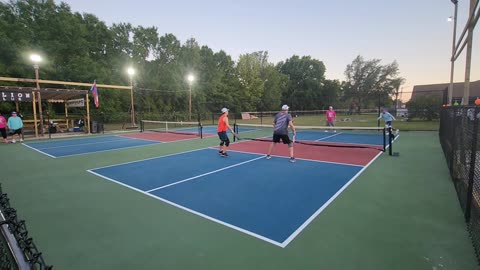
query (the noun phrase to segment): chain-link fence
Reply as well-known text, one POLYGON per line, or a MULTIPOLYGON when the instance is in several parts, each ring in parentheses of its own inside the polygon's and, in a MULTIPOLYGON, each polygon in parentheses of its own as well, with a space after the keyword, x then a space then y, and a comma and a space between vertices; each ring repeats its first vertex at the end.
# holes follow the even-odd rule
POLYGON ((480 150, 480 137, 478 133, 480 118, 480 106, 455 106, 442 108, 441 113, 440 132, 439 134, 441 143, 455 188, 457 192, 458 198, 463 211, 467 225, 475 250, 477 257, 480 263, 480 150))

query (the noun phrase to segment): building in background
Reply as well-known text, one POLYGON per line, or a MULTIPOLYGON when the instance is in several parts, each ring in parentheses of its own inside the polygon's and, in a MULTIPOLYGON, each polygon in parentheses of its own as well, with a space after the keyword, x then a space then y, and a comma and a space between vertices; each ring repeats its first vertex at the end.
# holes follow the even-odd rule
MULTIPOLYGON (((419 97, 426 97, 424 96, 433 97, 437 97, 441 99, 443 104, 448 104, 448 93, 449 83, 443 83, 441 84, 415 85, 412 91, 411 100, 414 100, 419 97)), ((454 83, 452 103, 458 102, 460 105, 463 97, 464 87, 464 82, 454 83)), ((475 99, 480 96, 480 80, 476 81, 470 82, 470 91, 469 104, 474 104, 475 99)))

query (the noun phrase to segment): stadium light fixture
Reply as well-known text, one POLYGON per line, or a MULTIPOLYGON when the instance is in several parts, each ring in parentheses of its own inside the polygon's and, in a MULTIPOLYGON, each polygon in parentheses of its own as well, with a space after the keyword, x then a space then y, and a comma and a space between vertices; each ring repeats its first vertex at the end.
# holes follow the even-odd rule
MULTIPOLYGON (((30 59, 33 63, 33 65, 35 72, 36 87, 38 91, 37 94, 38 96, 37 101, 38 103, 39 121, 40 132, 42 136, 44 136, 43 121, 43 114, 42 110, 41 97, 39 79, 39 64, 42 60, 42 57, 39 55, 34 53, 30 55, 30 59)), ((37 124, 36 126, 35 124, 35 135, 38 136, 37 124)), ((36 121, 36 119, 33 120, 36 121)))
POLYGON ((189 121, 191 121, 191 116, 192 100, 192 85, 195 78, 192 74, 189 74, 187 77, 187 79, 189 83, 189 121))
POLYGON ((31 54, 30 57, 31 61, 35 63, 36 64, 37 64, 42 61, 42 59, 40 55, 36 54, 31 54))
POLYGON ((131 67, 129 67, 128 69, 127 67, 127 72, 130 78, 131 102, 131 127, 136 127, 135 120, 134 104, 133 87, 133 75, 135 74, 135 70, 131 67))
POLYGON ((131 76, 133 76, 135 74, 135 70, 131 67, 130 66, 127 70, 127 73, 131 76))

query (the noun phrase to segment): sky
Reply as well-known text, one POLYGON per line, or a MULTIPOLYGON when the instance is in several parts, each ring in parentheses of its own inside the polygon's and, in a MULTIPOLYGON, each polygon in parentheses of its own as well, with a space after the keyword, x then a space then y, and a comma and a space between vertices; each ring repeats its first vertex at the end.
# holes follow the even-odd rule
MULTIPOLYGON (((123 22, 146 27, 156 26, 160 36, 169 33, 174 34, 182 43, 191 38, 215 51, 223 50, 236 60, 240 55, 257 51, 268 51, 270 63, 278 63, 294 55, 307 56, 323 61, 326 67, 326 79, 345 80, 344 70, 360 54, 365 60, 382 59, 381 64, 388 64, 396 60, 399 65, 400 76, 407 79, 401 89, 404 94, 402 99, 407 101, 414 85, 424 84, 447 83, 450 79, 450 58, 452 50, 453 23, 447 21, 448 16, 454 16, 454 5, 448 0, 314 0, 204 0, 200 1, 186 0, 169 1, 149 0, 123 1, 113 0, 64 0, 74 12, 94 14, 108 25, 123 22)), ((480 79, 480 58, 476 36, 480 34, 477 28, 474 33, 471 81, 480 79)), ((465 26, 469 10, 469 0, 459 0, 457 39, 465 26)), ((455 82, 463 82, 465 78, 465 52, 463 52, 455 63, 455 82)))

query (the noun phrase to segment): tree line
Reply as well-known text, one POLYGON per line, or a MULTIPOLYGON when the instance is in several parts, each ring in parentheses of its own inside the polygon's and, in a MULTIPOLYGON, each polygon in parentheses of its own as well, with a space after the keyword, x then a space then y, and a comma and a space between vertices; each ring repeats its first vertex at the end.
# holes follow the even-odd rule
MULTIPOLYGON (((129 85, 129 78, 126 74, 126 66, 133 66, 136 70, 134 84, 135 108, 142 113, 153 115, 180 113, 184 119, 188 113, 189 85, 186 79, 188 74, 194 74, 195 80, 192 84, 192 107, 195 114, 214 112, 225 106, 236 112, 278 110, 282 103, 287 103, 294 110, 320 110, 332 105, 337 108, 358 109, 391 104, 403 80, 400 76, 397 62, 383 65, 379 59, 366 60, 361 56, 356 57, 345 69, 345 81, 325 79, 326 68, 323 62, 310 56, 293 56, 276 64, 269 62, 267 50, 243 54, 235 61, 223 50, 215 52, 206 45, 201 45, 193 37, 182 43, 172 32, 160 35, 156 27, 134 26, 130 23, 120 22, 108 26, 93 14, 73 12, 67 3, 58 3, 52 0, 42 1, 28 0, 12 1, 0 3, 0 76, 30 78, 34 75, 28 56, 30 52, 40 53, 46 60, 40 64, 40 79, 99 83, 129 85)), ((130 95, 124 90, 99 89, 100 107, 92 112, 111 116, 128 112, 130 104, 130 95)), ((4 101, 0 106, 2 110, 12 109, 13 104, 4 101)), ((54 112, 56 105, 44 103, 54 112)), ((23 104, 24 112, 32 109, 23 104)))

